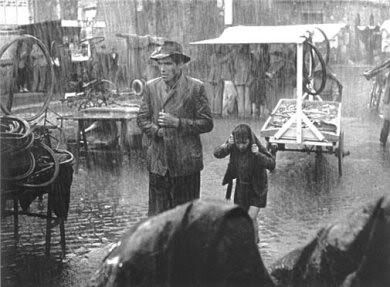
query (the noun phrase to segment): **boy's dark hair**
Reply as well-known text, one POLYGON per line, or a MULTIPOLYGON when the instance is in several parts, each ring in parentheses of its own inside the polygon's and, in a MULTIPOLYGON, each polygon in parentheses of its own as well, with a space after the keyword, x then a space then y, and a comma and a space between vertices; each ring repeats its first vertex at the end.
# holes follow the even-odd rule
POLYGON ((249 139, 252 144, 252 131, 250 127, 248 125, 244 124, 239 124, 241 125, 236 126, 233 131, 232 133, 235 141, 238 139, 249 139))

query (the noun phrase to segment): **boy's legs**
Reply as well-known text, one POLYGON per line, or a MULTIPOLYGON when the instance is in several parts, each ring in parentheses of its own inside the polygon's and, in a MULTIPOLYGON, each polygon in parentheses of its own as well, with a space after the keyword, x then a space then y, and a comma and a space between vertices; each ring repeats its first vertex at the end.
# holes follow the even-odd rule
POLYGON ((248 213, 250 217, 252 220, 254 228, 255 236, 255 242, 258 243, 259 241, 258 228, 258 224, 257 220, 258 214, 260 210, 260 207, 250 206, 248 210, 248 213))

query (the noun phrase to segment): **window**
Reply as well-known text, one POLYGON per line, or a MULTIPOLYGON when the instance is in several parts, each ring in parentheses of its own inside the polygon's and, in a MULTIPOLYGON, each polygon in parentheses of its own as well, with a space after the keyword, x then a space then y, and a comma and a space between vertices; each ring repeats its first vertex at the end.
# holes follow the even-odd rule
POLYGON ((13 24, 28 24, 29 22, 29 18, 28 1, 26 0, 0 0, 0 24, 12 25, 13 24))

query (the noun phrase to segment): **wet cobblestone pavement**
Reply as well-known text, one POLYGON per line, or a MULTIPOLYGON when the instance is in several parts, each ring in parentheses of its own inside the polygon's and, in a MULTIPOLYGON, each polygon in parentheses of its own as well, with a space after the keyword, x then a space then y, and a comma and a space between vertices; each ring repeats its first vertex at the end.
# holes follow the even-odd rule
MULTIPOLYGON (((364 68, 346 69, 337 71, 344 85, 344 90, 342 126, 345 132, 345 147, 352 154, 345 158, 343 163, 344 173, 340 179, 337 170, 337 159, 333 154, 317 157, 313 154, 286 152, 277 152, 277 169, 269 175, 269 191, 267 208, 261 210, 259 217, 260 251, 267 266, 277 258, 309 241, 320 227, 341 217, 360 205, 385 193, 390 191, 390 162, 389 147, 383 149, 379 144, 379 133, 381 122, 377 115, 369 112, 367 106, 370 83, 359 76, 364 68)), ((60 260, 59 228, 53 228, 52 249, 50 258, 44 257, 45 229, 45 220, 20 216, 20 239, 16 249, 14 245, 12 223, 12 217, 1 218, 1 278, 1 286, 83 286, 96 268, 108 249, 111 242, 115 242, 129 227, 146 218, 148 194, 148 176, 143 155, 135 149, 129 157, 125 156, 122 167, 117 170, 108 169, 107 165, 95 166, 89 171, 82 162, 78 175, 74 175, 69 216, 65 225, 67 249, 66 259, 60 260)), ((223 201, 225 189, 221 183, 228 159, 219 160, 212 157, 212 152, 215 146, 223 142, 233 128, 241 121, 234 119, 224 120, 216 118, 214 131, 203 136, 205 167, 202 173, 201 195, 202 199, 223 201)), ((265 120, 246 120, 258 134, 265 120)), ((44 211, 37 201, 30 208, 44 211)))

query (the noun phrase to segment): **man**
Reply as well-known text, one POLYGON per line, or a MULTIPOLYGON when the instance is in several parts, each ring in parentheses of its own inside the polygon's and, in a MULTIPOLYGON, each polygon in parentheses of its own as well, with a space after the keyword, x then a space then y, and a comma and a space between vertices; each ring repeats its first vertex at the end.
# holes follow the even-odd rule
POLYGON ((27 74, 28 56, 29 58, 28 53, 27 49, 28 49, 26 42, 22 42, 22 43, 19 49, 19 57, 18 66, 17 81, 18 91, 21 92, 28 92, 27 85, 27 74))
POLYGON ((266 44, 261 44, 255 52, 255 55, 253 59, 252 71, 254 79, 250 88, 250 98, 252 105, 252 117, 255 118, 259 116, 264 117, 265 116, 266 94, 266 88, 267 78, 266 73, 270 66, 270 61, 269 46, 266 44))
POLYGON ((200 197, 200 172, 203 168, 203 162, 202 147, 199 134, 209 132, 213 129, 213 121, 203 82, 183 75, 182 70, 184 64, 190 61, 190 57, 183 54, 181 45, 172 41, 165 41, 162 46, 153 52, 150 58, 157 61, 160 69, 161 77, 148 81, 146 85, 142 102, 138 115, 137 122, 139 127, 146 135, 149 141, 147 152, 147 161, 149 173, 149 217, 186 202, 200 197))
POLYGON ((117 84, 117 79, 119 67, 119 55, 115 47, 113 47, 111 52, 109 56, 109 61, 110 77, 111 81, 117 84))
POLYGON ((390 72, 389 70, 387 77, 384 95, 383 100, 383 117, 384 119, 383 124, 380 135, 380 141, 382 146, 386 146, 390 128, 390 72))
POLYGON ((233 81, 237 91, 237 100, 238 116, 241 118, 250 117, 252 104, 251 102, 250 89, 254 79, 253 74, 253 70, 252 65, 254 64, 253 59, 253 54, 251 53, 249 44, 245 44, 236 49, 236 51, 233 57, 233 81))
POLYGON ((105 79, 109 78, 108 77, 109 63, 109 55, 106 49, 106 46, 104 45, 103 44, 100 48, 100 52, 98 53, 100 76, 100 78, 105 79))
POLYGON ((207 78, 207 82, 209 83, 211 93, 210 91, 209 97, 210 95, 209 103, 210 101, 211 108, 213 115, 222 116, 222 101, 223 85, 223 81, 221 77, 222 67, 222 62, 229 59, 223 59, 226 57, 222 53, 222 47, 217 45, 214 49, 209 61, 210 65, 210 71, 207 78))
POLYGON ((31 56, 33 64, 32 63, 33 69, 33 85, 32 90, 35 92, 43 92, 45 88, 46 80, 47 66, 46 59, 41 48, 37 45, 39 44, 34 44, 31 52, 31 56))

